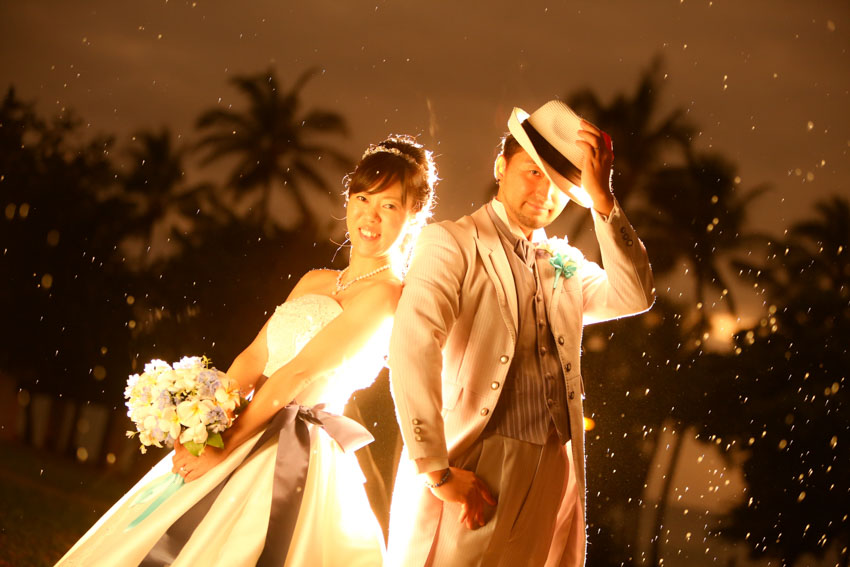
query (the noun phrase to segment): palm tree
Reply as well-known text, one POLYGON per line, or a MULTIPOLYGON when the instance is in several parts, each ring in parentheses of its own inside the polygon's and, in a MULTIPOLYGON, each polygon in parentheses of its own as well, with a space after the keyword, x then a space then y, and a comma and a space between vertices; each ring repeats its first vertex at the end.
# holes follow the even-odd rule
MULTIPOLYGON (((747 214, 752 202, 767 190, 765 184, 743 192, 738 188, 735 166, 719 155, 707 154, 688 154, 685 165, 656 172, 646 187, 647 203, 640 208, 636 218, 641 227, 641 236, 647 247, 656 273, 668 273, 681 264, 687 264, 697 306, 697 320, 685 335, 683 350, 698 355, 702 337, 709 325, 709 310, 705 300, 709 289, 719 290, 730 312, 735 313, 736 305, 731 283, 721 270, 731 255, 767 241, 767 236, 747 231, 747 214)), ((657 509, 655 535, 650 560, 654 565, 660 558, 661 535, 673 480, 684 441, 683 432, 691 425, 699 425, 702 415, 680 412, 675 418, 678 428, 657 509)), ((694 380, 701 378, 699 372, 692 372, 694 380)), ((691 384, 691 388, 699 389, 699 384, 691 384)))
POLYGON ((252 219, 270 230, 270 202, 273 190, 280 190, 294 199, 296 206, 296 226, 314 225, 308 204, 310 195, 303 180, 311 184, 316 192, 327 194, 329 187, 319 171, 316 163, 326 157, 330 167, 349 168, 351 160, 335 149, 314 140, 318 136, 347 135, 346 121, 336 112, 319 109, 301 113, 301 92, 315 70, 309 70, 300 75, 288 92, 282 92, 273 70, 258 75, 237 77, 231 82, 248 98, 248 107, 242 112, 216 108, 203 113, 197 121, 197 127, 205 132, 197 147, 207 152, 201 163, 207 164, 225 157, 233 156, 238 160, 230 175, 229 184, 240 198, 243 194, 254 198, 252 219))
POLYGON ((159 132, 143 131, 133 136, 134 144, 127 150, 132 162, 131 170, 123 179, 124 188, 129 201, 134 204, 134 211, 129 227, 132 232, 141 235, 144 245, 141 252, 143 257, 155 239, 155 232, 159 226, 180 217, 185 218, 196 214, 200 207, 204 196, 209 194, 211 187, 208 183, 185 186, 185 175, 183 164, 187 151, 186 147, 175 147, 170 132, 164 127, 159 132))
MULTIPOLYGON (((790 249, 793 249, 792 262, 792 269, 805 279, 815 279, 814 286, 825 291, 841 290, 845 300, 850 292, 846 287, 850 276, 850 254, 847 249, 850 244, 850 202, 845 198, 834 196, 830 199, 818 202, 815 207, 819 218, 794 224, 789 231, 790 249)), ((793 279, 798 282, 802 281, 795 275, 793 279)), ((795 290, 793 286, 784 289, 795 290)))
POLYGON ((635 216, 637 223, 641 225, 641 238, 646 243, 656 274, 669 273, 685 261, 689 266, 689 273, 694 286, 694 298, 700 313, 700 332, 708 327, 708 313, 706 307, 706 296, 709 288, 722 291, 729 310, 735 312, 735 301, 730 282, 721 269, 731 254, 749 249, 770 239, 767 235, 747 231, 748 211, 753 201, 769 189, 763 184, 743 192, 738 186, 735 166, 717 154, 689 155, 685 165, 656 172, 646 189, 647 203, 641 206, 635 216))
MULTIPOLYGON (((642 73, 636 89, 631 93, 619 93, 607 104, 589 89, 577 91, 565 97, 568 104, 580 114, 611 135, 616 155, 612 182, 619 201, 624 204, 645 203, 650 197, 650 184, 670 159, 691 154, 690 146, 696 129, 686 117, 686 109, 677 108, 665 113, 661 112, 661 95, 664 81, 662 60, 657 56, 642 73)), ((631 442, 616 450, 618 455, 631 455, 627 468, 635 474, 634 482, 622 479, 619 484, 626 493, 624 525, 631 525, 636 528, 620 545, 627 549, 637 545, 637 519, 642 503, 642 487, 649 473, 649 465, 658 447, 661 419, 657 416, 668 415, 671 406, 654 394, 648 401, 660 411, 647 411, 637 423, 644 428, 641 445, 651 444, 652 449, 643 452, 631 442)), ((689 331, 669 307, 659 316, 665 322, 666 344, 679 359, 688 360, 692 353, 683 351, 675 346, 684 342, 681 337, 689 331)), ((637 370, 633 378, 622 376, 624 391, 633 391, 642 384, 641 391, 648 385, 658 393, 657 383, 668 381, 668 365, 655 365, 650 384, 646 379, 646 371, 637 370)), ((611 335, 606 342, 610 342, 620 326, 641 325, 640 321, 630 321, 588 330, 589 336, 597 332, 611 335)), ((631 345, 627 338, 614 349, 605 349, 605 357, 609 357, 611 351, 619 349, 630 353, 638 348, 638 356, 645 347, 643 343, 631 345)), ((588 215, 580 214, 570 234, 578 235, 588 220, 588 215)), ((611 373, 602 366, 599 371, 608 380, 611 373)), ((639 432, 626 431, 629 440, 639 432)), ((674 357, 668 351, 667 362, 674 357)), ((647 245, 651 254, 654 250, 652 245, 647 245)), ((634 408, 628 407, 629 413, 634 414, 634 408)), ((641 226, 642 238, 645 231, 641 226)))
POLYGON ((774 556, 794 566, 807 552, 821 557, 831 545, 839 550, 841 565, 850 565, 850 529, 846 515, 850 505, 850 485, 846 471, 850 450, 842 441, 850 432, 847 410, 850 404, 846 380, 850 357, 847 346, 850 339, 850 201, 837 197, 816 204, 817 218, 794 224, 763 265, 749 272, 757 283, 764 286, 773 307, 763 323, 739 333, 738 355, 714 375, 734 385, 737 420, 712 422, 713 431, 745 446, 743 469, 748 483, 748 498, 734 510, 726 533, 750 541, 753 555, 774 556))
POLYGON ((589 559, 593 565, 607 565, 606 560, 620 559, 613 564, 622 564, 630 556, 635 557, 641 547, 638 539, 643 512, 647 504, 644 498, 645 488, 654 472, 651 466, 662 447, 663 429, 668 418, 692 407, 684 396, 690 391, 688 369, 693 362, 693 351, 682 348, 686 331, 681 307, 662 295, 648 314, 585 327, 582 367, 587 391, 586 414, 595 421, 594 429, 587 432, 588 485, 596 495, 588 501, 590 543, 593 549, 602 544, 599 539, 600 529, 607 533, 604 543, 623 554, 612 558, 613 551, 600 552, 589 559))
POLYGON ((613 183, 619 200, 624 203, 633 195, 640 195, 644 192, 647 181, 664 163, 666 154, 677 151, 687 154, 696 128, 686 119, 686 111, 678 107, 657 120, 664 78, 662 59, 656 56, 641 76, 637 88, 631 96, 621 93, 617 94, 610 103, 604 104, 594 92, 588 89, 578 91, 566 97, 567 103, 581 115, 587 118, 609 134, 615 142, 615 162, 613 183))
POLYGON ((33 104, 19 100, 11 88, 0 106, 0 167, 5 179, 0 185, 4 206, 0 230, 0 274, 0 310, 6 318, 0 328, 0 368, 19 378, 20 387, 88 401, 114 400, 115 382, 93 376, 93 367, 100 366, 116 377, 128 359, 125 350, 129 310, 123 296, 131 279, 122 260, 115 252, 117 243, 126 236, 128 207, 116 195, 115 171, 110 159, 111 139, 99 137, 86 140, 80 128, 82 121, 69 112, 50 120, 39 117, 33 104))

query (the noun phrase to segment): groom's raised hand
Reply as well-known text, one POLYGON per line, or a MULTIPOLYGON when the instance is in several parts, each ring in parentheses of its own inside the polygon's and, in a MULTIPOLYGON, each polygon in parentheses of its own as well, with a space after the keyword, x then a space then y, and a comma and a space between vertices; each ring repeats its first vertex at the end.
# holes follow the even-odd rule
MULTIPOLYGON (((484 511, 484 502, 494 506, 497 502, 483 481, 472 472, 450 466, 450 477, 445 483, 438 487, 430 488, 433 495, 445 502, 455 502, 461 504, 461 511, 458 521, 465 524, 469 529, 477 529, 485 524, 484 511)), ((443 474, 445 469, 441 471, 435 471, 428 475, 436 477, 430 480, 437 481, 443 474)))

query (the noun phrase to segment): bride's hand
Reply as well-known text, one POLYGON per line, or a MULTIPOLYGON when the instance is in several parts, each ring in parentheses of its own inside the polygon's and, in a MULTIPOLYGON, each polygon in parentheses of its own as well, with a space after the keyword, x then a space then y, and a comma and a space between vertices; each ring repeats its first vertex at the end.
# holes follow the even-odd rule
POLYGON ((205 447, 199 458, 194 456, 177 440, 174 446, 175 453, 172 460, 173 464, 172 472, 182 476, 185 482, 190 482, 199 478, 226 458, 227 454, 224 450, 209 446, 205 447))

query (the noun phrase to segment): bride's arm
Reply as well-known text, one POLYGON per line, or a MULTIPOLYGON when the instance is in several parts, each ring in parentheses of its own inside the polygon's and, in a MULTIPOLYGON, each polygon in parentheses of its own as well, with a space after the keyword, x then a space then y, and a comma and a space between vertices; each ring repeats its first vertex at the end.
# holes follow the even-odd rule
POLYGON ((240 444, 255 433, 275 415, 277 411, 288 404, 315 379, 328 373, 359 352, 382 326, 390 324, 401 292, 401 286, 390 282, 377 282, 352 299, 341 314, 327 325, 288 363, 271 375, 266 383, 257 393, 224 437, 231 447, 240 444))
POLYGON ((226 372, 228 376, 236 381, 243 396, 247 396, 255 387, 265 368, 268 358, 268 352, 266 336, 268 324, 268 320, 256 337, 235 359, 226 372))
POLYGON ((393 282, 376 282, 350 300, 341 314, 327 325, 288 363, 272 374, 231 427, 223 434, 225 449, 217 450, 207 447, 201 457, 196 459, 183 450, 174 459, 174 472, 184 465, 188 471, 184 476, 187 482, 196 479, 224 458, 235 448, 254 435, 282 408, 288 404, 315 379, 326 374, 357 354, 382 327, 390 324, 401 292, 401 285, 393 282))
MULTIPOLYGON (((236 357, 227 371, 227 375, 238 383, 240 391, 244 397, 253 391, 262 375, 268 360, 267 329, 271 316, 269 318, 253 341, 236 357)), ((305 288, 309 288, 315 277, 316 271, 311 271, 304 275, 298 282, 285 301, 289 301, 303 294, 305 288)))

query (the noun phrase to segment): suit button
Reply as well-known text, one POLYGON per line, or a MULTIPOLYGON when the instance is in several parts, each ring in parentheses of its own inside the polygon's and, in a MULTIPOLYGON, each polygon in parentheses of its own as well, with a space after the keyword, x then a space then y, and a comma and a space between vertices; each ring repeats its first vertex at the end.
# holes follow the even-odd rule
POLYGON ((546 347, 541 347, 540 350, 540 354, 542 355, 546 355, 548 351, 547 351, 546 347))
POLYGON ((541 318, 538 322, 538 324, 541 328, 544 327, 545 327, 545 321, 542 319, 541 318))
POLYGON ((415 418, 414 417, 411 421, 412 424, 414 425, 418 425, 421 423, 419 419, 415 418))
POLYGON ((552 407, 556 404, 555 403, 553 399, 549 398, 546 403, 547 403, 547 406, 551 408, 552 407))
POLYGON ((570 400, 574 399, 575 395, 575 392, 572 390, 571 390, 568 395, 568 396, 570 400))
POLYGON ((493 381, 491 384, 491 389, 496 390, 500 387, 500 383, 497 381, 493 381))
POLYGON ((565 344, 565 340, 563 336, 559 336, 557 340, 559 345, 563 345, 565 344))
POLYGON ((571 370, 571 364, 569 361, 565 366, 565 370, 568 372, 572 371, 571 370))
POLYGON ((547 374, 546 377, 546 379, 550 381, 554 380, 554 375, 550 374, 547 374))
POLYGON ((480 411, 480 415, 485 416, 487 416, 489 413, 489 409, 487 408, 482 408, 480 411))
POLYGON ((414 429, 414 433, 421 433, 421 428, 419 427, 415 427, 414 429))
POLYGON ((509 357, 506 355, 502 355, 499 360, 502 364, 506 364, 509 360, 509 357))
POLYGON ((415 439, 417 442, 421 442, 422 441, 422 437, 417 435, 415 438, 415 439))

